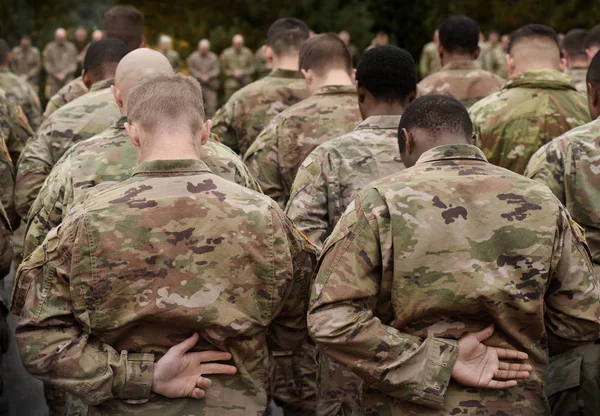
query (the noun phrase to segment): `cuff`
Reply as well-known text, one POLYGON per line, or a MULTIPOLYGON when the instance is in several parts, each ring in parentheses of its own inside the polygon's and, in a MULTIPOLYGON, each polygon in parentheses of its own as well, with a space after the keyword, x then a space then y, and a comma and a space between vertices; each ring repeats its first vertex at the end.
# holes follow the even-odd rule
POLYGON ((126 380, 123 389, 123 395, 122 399, 131 400, 135 400, 148 399, 151 393, 154 365, 154 354, 148 353, 134 353, 128 354, 125 350, 122 354, 126 360, 126 380))

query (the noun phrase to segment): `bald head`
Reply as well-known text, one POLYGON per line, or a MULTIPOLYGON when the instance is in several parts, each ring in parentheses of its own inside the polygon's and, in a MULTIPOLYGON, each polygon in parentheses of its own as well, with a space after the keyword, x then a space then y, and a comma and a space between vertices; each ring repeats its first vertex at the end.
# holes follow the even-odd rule
POLYGON ((102 30, 99 30, 97 29, 93 31, 92 36, 92 41, 95 42, 103 39, 104 38, 104 34, 102 30))
POLYGON ((66 39, 66 30, 63 28, 57 28, 55 32, 55 41, 60 44, 64 43, 66 39))
POLYGON ((508 69, 512 78, 528 71, 542 69, 552 69, 560 71, 564 71, 565 62, 561 59, 557 35, 555 31, 549 27, 543 25, 531 24, 520 28, 511 35, 508 47, 508 69))
POLYGON ((238 34, 237 34, 233 37, 232 41, 232 45, 234 49, 239 50, 244 46, 244 38, 242 35, 238 34))
POLYGON ((134 85, 140 80, 145 77, 156 75, 173 75, 174 73, 171 65, 166 57, 159 52, 144 48, 134 50, 128 54, 120 61, 115 74, 115 86, 114 93, 115 99, 121 110, 122 114, 127 115, 126 105, 129 92, 134 85))
POLYGON ((210 41, 207 39, 203 39, 199 42, 198 47, 198 49, 201 53, 205 54, 209 52, 210 50, 210 41))

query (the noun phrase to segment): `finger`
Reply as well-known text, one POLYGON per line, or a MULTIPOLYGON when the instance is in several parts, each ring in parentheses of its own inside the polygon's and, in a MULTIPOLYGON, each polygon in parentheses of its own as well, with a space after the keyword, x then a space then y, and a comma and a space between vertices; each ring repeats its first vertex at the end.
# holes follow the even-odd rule
POLYGON ((204 398, 205 394, 205 391, 202 389, 197 387, 193 389, 193 390, 190 394, 190 396, 191 398, 200 399, 204 398))
POLYGON ((486 387, 486 388, 495 389, 505 389, 509 388, 514 387, 518 384, 516 380, 500 381, 495 380, 491 380, 486 387))
POLYGON ((499 359, 520 360, 524 360, 528 359, 528 355, 524 352, 513 350, 503 348, 489 347, 490 348, 494 348, 496 351, 499 359))
POLYGON ((227 361, 232 359, 231 354, 227 352, 217 351, 201 351, 203 352, 190 353, 190 358, 191 358, 200 362, 223 361, 227 361))
POLYGON ((237 372, 237 368, 233 366, 223 364, 211 363, 206 364, 202 364, 200 367, 201 374, 234 374, 237 372))
POLYGON ((206 390, 211 387, 212 383, 212 382, 210 379, 200 376, 196 382, 196 387, 206 390))
POLYGON ((529 371, 515 371, 501 370, 497 370, 494 375, 494 379, 501 380, 507 380, 522 379, 527 378, 529 377, 530 373, 529 371))
POLYGON ((482 342, 489 338, 493 335, 494 331, 494 324, 491 324, 491 325, 478 332, 468 334, 474 336, 479 340, 477 341, 482 342))
POLYGON ((532 366, 528 364, 518 363, 510 363, 502 361, 500 361, 499 364, 499 369, 501 370, 516 371, 530 371, 534 368, 532 366))
POLYGON ((184 354, 188 351, 193 348, 198 341, 199 337, 199 333, 194 333, 192 336, 178 344, 171 347, 171 350, 176 353, 180 355, 184 354))

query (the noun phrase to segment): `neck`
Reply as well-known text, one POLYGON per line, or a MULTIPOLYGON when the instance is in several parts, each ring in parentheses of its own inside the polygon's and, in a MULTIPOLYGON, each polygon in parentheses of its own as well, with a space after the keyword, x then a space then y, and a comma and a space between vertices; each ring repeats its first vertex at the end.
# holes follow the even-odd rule
POLYGON ((272 65, 273 69, 288 70, 295 71, 299 71, 299 55, 287 56, 278 56, 273 53, 272 61, 272 65))
POLYGON ((570 59, 568 62, 568 67, 571 68, 577 68, 575 67, 583 68, 587 68, 588 66, 588 61, 585 59, 570 59))
POLYGON ((515 78, 522 75, 527 72, 531 71, 540 70, 560 70, 556 66, 551 63, 542 61, 531 61, 524 65, 516 65, 515 68, 510 75, 511 78, 515 78))
POLYGON ((313 94, 317 89, 328 86, 336 86, 340 85, 347 86, 352 86, 353 84, 352 80, 349 75, 345 70, 339 69, 331 70, 321 78, 314 78, 313 82, 310 87, 313 94))
POLYGON ((198 149, 195 148, 193 144, 194 139, 189 136, 189 134, 179 134, 175 132, 160 134, 157 134, 156 138, 151 139, 151 142, 156 143, 160 143, 165 136, 169 138, 169 146, 147 146, 141 148, 141 161, 171 160, 194 159, 200 159, 198 149))
POLYGON ((445 65, 452 62, 463 61, 470 61, 474 60, 473 56, 469 54, 452 53, 448 53, 444 51, 442 59, 443 63, 443 65, 445 65))
POLYGON ((403 114, 405 107, 400 103, 377 102, 373 107, 369 109, 364 111, 365 119, 374 116, 397 116, 403 114))

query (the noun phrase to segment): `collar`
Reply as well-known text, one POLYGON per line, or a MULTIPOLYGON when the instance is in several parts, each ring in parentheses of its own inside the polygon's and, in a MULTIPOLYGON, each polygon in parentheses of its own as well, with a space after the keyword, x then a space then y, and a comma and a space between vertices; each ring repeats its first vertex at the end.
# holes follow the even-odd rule
POLYGON ((432 162, 444 160, 467 159, 487 162, 487 160, 483 153, 477 146, 465 144, 458 144, 454 145, 445 145, 436 147, 423 153, 416 163, 416 165, 432 162))
POLYGON ((401 116, 399 115, 380 115, 378 116, 373 116, 369 117, 363 121, 356 127, 356 131, 360 130, 369 129, 393 129, 397 130, 400 122, 401 116))
POLYGON ((459 70, 470 69, 468 70, 477 69, 481 69, 480 65, 475 61, 471 60, 456 60, 458 61, 454 61, 450 62, 443 67, 442 70, 459 70))
POLYGON ((192 173, 211 173, 211 171, 205 163, 198 159, 184 159, 180 160, 158 160, 142 162, 138 167, 134 169, 132 176, 140 175, 141 176, 150 176, 147 174, 169 174, 192 173))
POLYGON ((317 89, 313 95, 323 95, 344 94, 356 94, 356 88, 352 85, 330 85, 328 86, 324 86, 317 89))
POLYGON ((550 69, 544 69, 540 70, 536 70, 528 71, 515 78, 509 80, 503 89, 509 89, 518 87, 529 88, 555 89, 560 90, 571 90, 576 91, 574 84, 569 76, 556 70, 550 69))
POLYGON ((281 69, 275 69, 271 71, 271 72, 268 76, 268 77, 289 78, 299 79, 303 79, 303 77, 300 71, 289 70, 281 69))
POLYGON ((105 79, 107 80, 102 80, 94 83, 89 90, 89 92, 97 91, 102 89, 109 88, 114 85, 114 79, 105 79))

